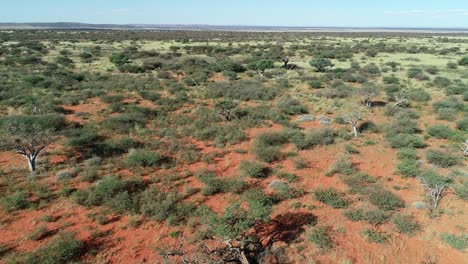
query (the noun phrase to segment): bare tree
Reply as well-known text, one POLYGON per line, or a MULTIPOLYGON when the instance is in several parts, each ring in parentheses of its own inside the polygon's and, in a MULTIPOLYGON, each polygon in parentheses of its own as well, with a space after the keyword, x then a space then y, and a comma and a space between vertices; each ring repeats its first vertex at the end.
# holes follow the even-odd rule
POLYGON ((463 156, 468 157, 468 138, 465 142, 460 145, 460 148, 462 152, 463 156))
POLYGON ((444 191, 447 187, 450 181, 451 180, 447 178, 440 175, 436 172, 431 170, 426 170, 421 176, 421 181, 424 186, 428 192, 430 199, 431 197, 431 202, 433 206, 433 209, 437 209, 439 202, 443 196, 444 195, 444 191))
POLYGON ((16 121, 17 122, 11 122, 7 125, 5 129, 6 134, 4 139, 2 141, 2 147, 14 150, 14 151, 22 156, 27 159, 30 171, 33 176, 36 170, 36 160, 39 154, 53 141, 53 137, 49 130, 46 130, 36 124, 29 124, 16 121))
POLYGON ((423 184, 429 193, 429 197, 430 196, 432 201, 433 209, 437 209, 438 205, 439 202, 442 197, 447 184, 442 182, 438 184, 431 184, 426 180, 424 179, 422 180, 423 184))
POLYGON ((392 107, 403 107, 407 105, 408 105, 408 101, 407 96, 408 90, 404 88, 401 88, 394 96, 395 102, 392 107))
POLYGON ((356 111, 353 111, 343 115, 342 117, 344 121, 352 126, 352 130, 355 138, 356 137, 358 136, 358 130, 357 128, 359 121, 363 120, 363 116, 360 112, 356 111))
POLYGON ((374 98, 378 96, 380 94, 380 90, 375 86, 364 86, 358 90, 358 93, 361 97, 362 102, 369 108, 372 107, 372 103, 374 98))

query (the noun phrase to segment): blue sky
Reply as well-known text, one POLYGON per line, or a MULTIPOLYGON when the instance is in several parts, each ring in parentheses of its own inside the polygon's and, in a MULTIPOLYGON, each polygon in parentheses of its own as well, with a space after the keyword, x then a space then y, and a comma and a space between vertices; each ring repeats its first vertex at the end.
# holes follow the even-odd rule
POLYGON ((200 24, 223 25, 259 25, 308 26, 407 27, 463 27, 468 28, 468 0, 313 0, 233 0, 229 1, 211 0, 100 0, 0 0, 0 22, 65 22, 106 23, 124 24, 131 23, 162 24, 200 24))

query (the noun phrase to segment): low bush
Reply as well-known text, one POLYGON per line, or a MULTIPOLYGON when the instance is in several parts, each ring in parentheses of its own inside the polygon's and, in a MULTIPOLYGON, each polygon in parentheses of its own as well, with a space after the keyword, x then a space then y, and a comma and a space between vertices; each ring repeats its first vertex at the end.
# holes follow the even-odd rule
POLYGON ((389 137, 388 139, 392 147, 397 149, 410 147, 415 148, 422 148, 426 146, 426 145, 421 137, 416 135, 406 134, 397 134, 397 135, 389 137))
POLYGON ((412 217, 407 215, 398 214, 394 216, 392 220, 396 227, 398 231, 398 232, 410 235, 416 232, 420 228, 419 224, 414 221, 412 217))
POLYGON ((414 177, 418 176, 419 172, 420 172, 419 167, 419 166, 416 160, 410 159, 406 159, 408 160, 403 160, 398 163, 397 166, 397 170, 400 175, 404 177, 414 177))
POLYGON ((466 117, 457 122, 457 129, 461 130, 462 131, 468 131, 468 117, 466 117))
POLYGON ((460 160, 458 156, 449 152, 437 149, 430 149, 425 152, 426 159, 427 159, 429 163, 436 165, 440 167, 447 168, 454 166, 458 164, 460 160))
POLYGON ((26 209, 30 207, 31 203, 29 202, 27 193, 26 193, 22 191, 17 191, 11 195, 4 197, 1 201, 1 203, 4 209, 8 211, 12 211, 26 209))
POLYGON ((343 215, 352 221, 366 221, 373 225, 378 225, 386 223, 390 219, 391 215, 389 212, 380 210, 365 211, 361 209, 356 209, 358 210, 349 210, 344 212, 343 215))
POLYGON ((452 133, 453 133, 451 128, 447 125, 438 124, 428 127, 427 132, 430 135, 436 138, 443 139, 447 139, 451 137, 452 133))
POLYGON ((354 164, 352 162, 349 157, 342 157, 340 158, 334 162, 332 166, 326 174, 327 175, 331 175, 329 176, 336 174, 336 173, 346 175, 350 175, 356 172, 357 171, 354 164))
POLYGON ((384 233, 380 232, 370 229, 365 229, 363 233, 367 240, 371 242, 380 243, 385 243, 387 239, 387 235, 384 233))
POLYGON ((280 151, 280 146, 284 144, 288 141, 284 134, 279 132, 271 132, 262 134, 256 138, 254 142, 253 151, 258 158, 262 161, 270 163, 274 161, 278 160, 282 158, 280 151))
POLYGON ((230 192, 239 193, 245 188, 245 184, 242 180, 234 178, 223 178, 219 177, 213 172, 205 170, 197 173, 197 177, 201 182, 205 184, 205 188, 202 189, 202 194, 208 196, 214 195, 220 193, 225 193, 230 192))
POLYGON ((193 204, 183 201, 183 197, 175 192, 168 192, 162 191, 156 188, 149 188, 142 193, 140 197, 140 212, 145 215, 148 216, 157 221, 166 221, 170 225, 177 225, 185 222, 195 210, 195 206, 193 204))
POLYGON ((328 228, 323 226, 319 226, 321 227, 316 227, 309 231, 307 235, 308 239, 312 242, 318 247, 322 250, 326 250, 332 248, 333 246, 333 242, 328 230, 328 228))
POLYGON ((67 233, 62 233, 56 238, 43 247, 39 248, 34 252, 28 254, 25 262, 29 264, 44 264, 42 263, 55 264, 68 263, 74 260, 83 254, 85 247, 84 243, 76 238, 76 234, 65 232, 67 233))
POLYGON ((276 91, 272 88, 266 87, 260 82, 247 81, 235 81, 218 83, 214 83, 207 86, 205 94, 208 98, 222 98, 240 100, 244 101, 257 100, 269 100, 273 99, 276 95, 276 91))
POLYGON ((468 234, 463 234, 457 235, 444 233, 444 234, 441 235, 442 240, 449 244, 449 245, 455 249, 462 251, 468 248, 468 234))
POLYGON ((314 193, 315 199, 321 202, 331 206, 336 209, 341 208, 345 208, 349 205, 349 201, 345 198, 345 194, 340 192, 335 189, 331 188, 319 190, 314 191, 314 193))
POLYGON ((28 238, 29 240, 38 241, 48 236, 51 232, 46 226, 42 225, 43 226, 40 226, 36 229, 32 231, 32 232, 28 234, 28 238))
POLYGON ((126 163, 130 166, 154 167, 159 167, 170 162, 169 159, 159 154, 159 153, 147 150, 139 149, 132 149, 129 153, 126 159, 126 163))
POLYGON ((341 178, 344 183, 350 188, 349 191, 350 193, 367 194, 368 194, 371 189, 377 180, 373 178, 373 177, 367 174, 363 173, 355 173, 357 174, 342 176, 341 178))
POLYGON ((248 177, 257 178, 265 178, 269 176, 270 171, 269 167, 268 167, 263 164, 257 162, 243 161, 239 164, 239 169, 242 174, 243 175, 248 177))
POLYGON ((397 157, 402 160, 417 160, 417 150, 414 148, 402 148, 397 151, 397 157))
POLYGON ((136 113, 133 113, 129 114, 121 114, 117 116, 110 117, 104 120, 101 124, 104 129, 110 130, 115 132, 120 133, 128 132, 138 126, 140 127, 144 127, 146 120, 145 116, 142 114, 136 113))
POLYGON ((390 210, 394 210, 405 206, 405 205, 402 199, 388 190, 380 189, 375 189, 369 196, 369 201, 380 209, 388 211, 390 210))

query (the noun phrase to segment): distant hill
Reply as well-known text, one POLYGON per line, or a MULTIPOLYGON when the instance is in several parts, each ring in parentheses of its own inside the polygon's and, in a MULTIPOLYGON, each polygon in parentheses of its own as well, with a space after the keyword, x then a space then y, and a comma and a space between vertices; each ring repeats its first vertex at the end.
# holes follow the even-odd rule
POLYGON ((148 24, 93 24, 70 22, 61 22, 47 23, 33 22, 31 23, 0 23, 0 29, 50 29, 73 30, 194 30, 229 31, 272 31, 319 32, 423 32, 454 33, 468 33, 468 28, 412 28, 368 27, 301 27, 279 26, 239 26, 233 25, 227 26, 205 25, 170 25, 148 24))

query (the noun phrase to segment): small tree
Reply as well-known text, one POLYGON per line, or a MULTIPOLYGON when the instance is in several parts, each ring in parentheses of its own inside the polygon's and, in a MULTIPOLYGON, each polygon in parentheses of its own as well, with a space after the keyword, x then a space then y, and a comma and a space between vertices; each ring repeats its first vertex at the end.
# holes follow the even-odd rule
POLYGON ((225 100, 218 102, 215 106, 215 108, 219 114, 223 116, 226 121, 230 121, 238 118, 238 116, 235 112, 235 108, 236 109, 238 105, 236 102, 229 100, 225 100))
POLYGON ((264 59, 262 60, 261 60, 254 62, 248 64, 248 69, 256 71, 260 76, 263 76, 265 71, 265 70, 274 68, 274 63, 272 60, 264 59))
POLYGON ((404 88, 401 88, 394 96, 395 102, 392 107, 403 107, 407 106, 409 102, 407 98, 408 90, 404 88))
POLYGON ((433 209, 437 209, 440 199, 443 197, 444 191, 450 181, 448 178, 444 178, 434 171, 430 170, 428 170, 421 174, 421 181, 427 190, 433 206, 433 209))
POLYGON ((358 94, 360 95, 362 101, 368 108, 372 107, 372 100, 380 94, 380 91, 376 86, 370 85, 362 87, 358 90, 358 94))
POLYGON ((356 137, 358 136, 358 130, 357 128, 359 121, 363 120, 363 114, 358 111, 352 111, 348 113, 347 113, 342 116, 343 120, 344 121, 352 126, 352 130, 355 138, 356 137))
POLYGON ((330 68, 334 66, 330 59, 322 58, 318 58, 314 59, 309 62, 310 66, 314 67, 320 72, 325 72, 327 68, 330 68))
POLYGON ((38 155, 53 141, 53 137, 50 131, 43 128, 37 124, 32 124, 22 123, 15 120, 8 123, 5 128, 5 137, 2 141, 3 148, 13 149, 17 153, 27 159, 31 174, 34 175, 36 168, 36 160, 38 155))

